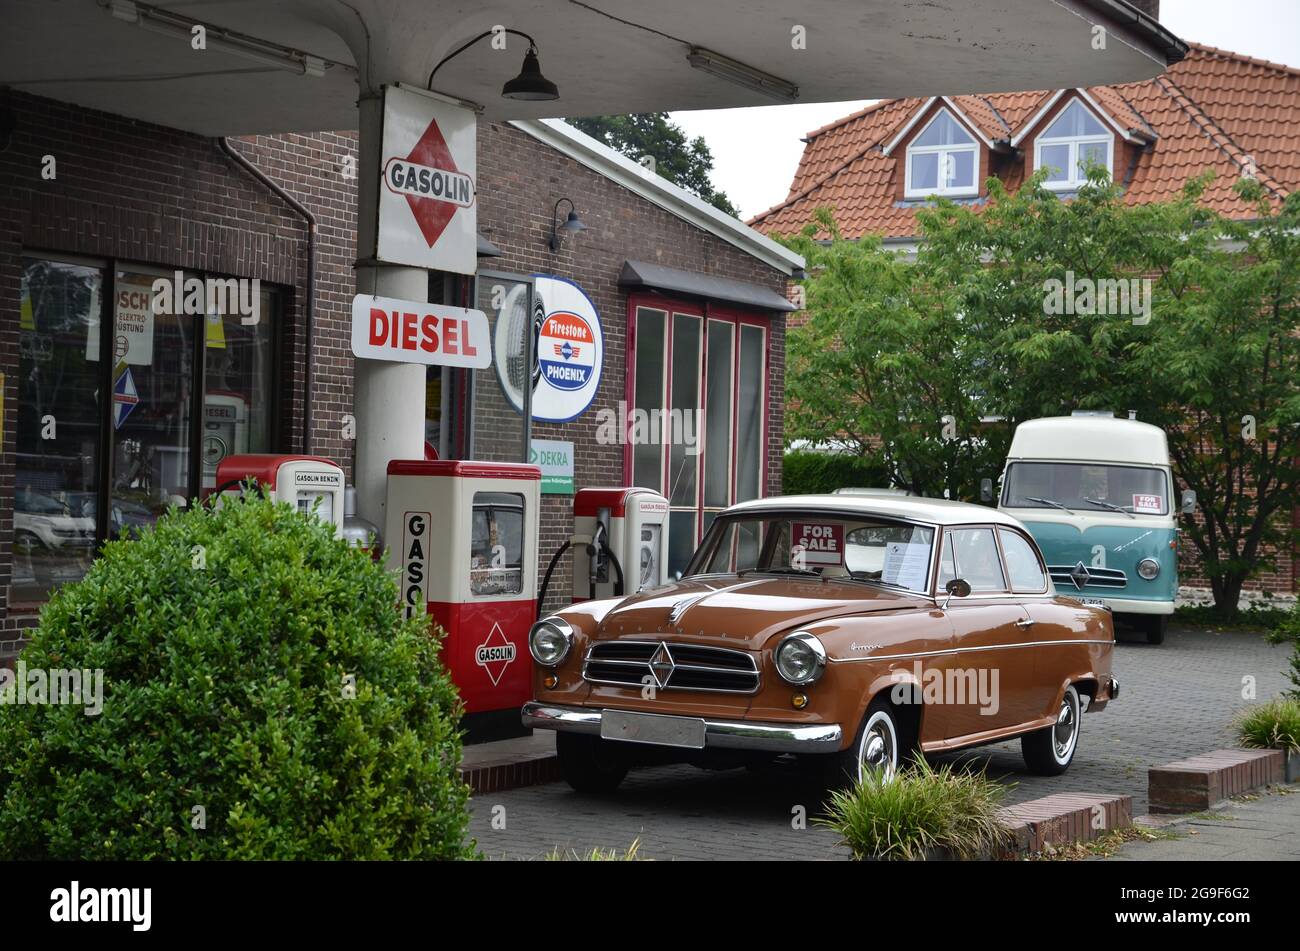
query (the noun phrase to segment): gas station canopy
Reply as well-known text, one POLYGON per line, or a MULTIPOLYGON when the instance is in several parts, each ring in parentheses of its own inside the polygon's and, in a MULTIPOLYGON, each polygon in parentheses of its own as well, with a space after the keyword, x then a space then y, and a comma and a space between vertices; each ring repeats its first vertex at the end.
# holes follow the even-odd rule
POLYGON ((519 74, 527 41, 508 33, 504 46, 484 38, 447 62, 436 74, 435 90, 480 105, 489 120, 699 109, 951 93, 976 93, 1113 84, 1150 78, 1183 56, 1187 46, 1153 20, 1119 0, 658 0, 495 0, 489 7, 476 0, 101 0, 5 0, 0 55, 0 85, 208 136, 357 128, 357 91, 397 80, 424 86, 434 65, 472 38, 499 25, 527 34, 535 41, 544 75, 559 87, 559 100, 530 102, 501 98, 502 84, 519 74), (205 26, 207 48, 196 54, 191 39, 195 23, 205 26))

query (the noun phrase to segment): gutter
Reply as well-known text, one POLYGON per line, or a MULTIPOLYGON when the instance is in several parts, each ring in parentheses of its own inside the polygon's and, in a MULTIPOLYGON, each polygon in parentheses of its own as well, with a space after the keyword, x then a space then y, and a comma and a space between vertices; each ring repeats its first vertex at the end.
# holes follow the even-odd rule
POLYGON ((308 257, 305 284, 306 298, 304 302, 306 365, 304 371, 304 406, 302 451, 304 455, 311 455, 312 433, 313 370, 312 352, 314 333, 314 312, 317 220, 310 210, 282 187, 270 178, 233 147, 229 138, 223 136, 216 139, 219 148, 233 161, 294 209, 307 223, 307 245, 308 257))
POLYGON ((1189 51, 1188 45, 1150 16, 1138 10, 1123 0, 1073 0, 1080 6, 1111 22, 1126 28, 1138 38, 1163 53, 1167 67, 1183 60, 1189 51))

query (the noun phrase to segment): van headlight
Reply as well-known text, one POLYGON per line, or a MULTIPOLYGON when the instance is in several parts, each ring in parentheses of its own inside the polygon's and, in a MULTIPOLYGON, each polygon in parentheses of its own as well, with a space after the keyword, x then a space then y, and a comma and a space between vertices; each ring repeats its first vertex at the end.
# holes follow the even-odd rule
POLYGON ((1145 558, 1138 563, 1137 568, 1138 575, 1145 580, 1154 580, 1160 573, 1160 565, 1158 561, 1152 558, 1145 558))
POLYGON ((827 656, 824 647, 816 636, 804 631, 796 631, 782 640, 775 653, 774 662, 779 675, 790 684, 799 686, 811 684, 817 681, 824 671, 827 656))
POLYGON ((566 621, 557 617, 551 617, 534 624, 529 633, 529 646, 530 652, 535 661, 542 666, 553 667, 563 662, 572 647, 573 639, 573 627, 566 621))

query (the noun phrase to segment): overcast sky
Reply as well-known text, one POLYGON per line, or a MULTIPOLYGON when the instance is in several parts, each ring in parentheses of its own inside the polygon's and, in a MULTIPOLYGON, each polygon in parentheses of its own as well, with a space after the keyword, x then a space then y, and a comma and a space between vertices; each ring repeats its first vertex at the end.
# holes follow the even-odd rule
MULTIPOLYGON (((784 200, 803 148, 802 138, 808 132, 864 107, 871 99, 844 103, 796 105, 673 113, 673 119, 691 135, 704 135, 715 159, 714 185, 727 194, 745 219, 784 200)), ((1161 22, 1181 38, 1300 68, 1300 0, 1161 0, 1161 22)))

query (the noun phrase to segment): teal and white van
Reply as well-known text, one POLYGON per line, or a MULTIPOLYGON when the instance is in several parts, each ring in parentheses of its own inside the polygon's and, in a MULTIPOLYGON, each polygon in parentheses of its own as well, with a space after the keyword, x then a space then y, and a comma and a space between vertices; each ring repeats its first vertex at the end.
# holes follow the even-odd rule
POLYGON ((1143 630, 1149 643, 1161 644, 1178 589, 1177 558, 1177 510, 1165 432, 1152 425, 1099 413, 1028 420, 1017 427, 1004 471, 998 508, 1020 519, 1039 544, 1058 593, 1104 599, 1118 620, 1143 630))

